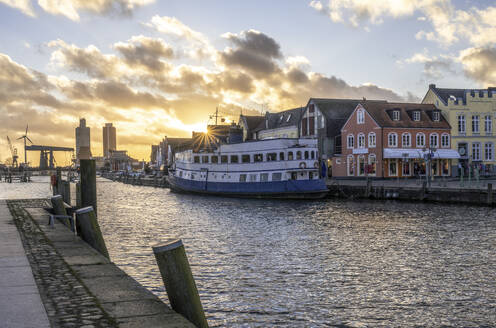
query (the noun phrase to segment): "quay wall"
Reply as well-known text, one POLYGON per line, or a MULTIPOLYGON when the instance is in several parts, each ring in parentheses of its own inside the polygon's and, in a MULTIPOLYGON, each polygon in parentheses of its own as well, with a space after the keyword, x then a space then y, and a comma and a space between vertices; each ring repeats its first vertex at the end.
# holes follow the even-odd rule
POLYGON ((420 201, 459 204, 483 205, 492 206, 496 206, 496 198, 492 191, 480 189, 457 189, 453 188, 445 189, 430 189, 422 187, 418 188, 413 187, 373 186, 365 186, 337 184, 328 185, 329 191, 328 197, 332 197, 354 199, 366 199, 389 200, 393 199, 407 201, 420 201))

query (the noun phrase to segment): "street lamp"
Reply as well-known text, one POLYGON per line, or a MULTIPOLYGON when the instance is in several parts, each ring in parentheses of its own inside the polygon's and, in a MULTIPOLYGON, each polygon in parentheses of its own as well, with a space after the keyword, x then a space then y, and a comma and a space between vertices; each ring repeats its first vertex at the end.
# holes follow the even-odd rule
POLYGON ((426 176, 428 187, 429 189, 431 186, 431 178, 432 172, 431 161, 433 157, 436 150, 437 149, 433 147, 425 148, 425 147, 422 149, 424 153, 424 159, 426 162, 426 176))

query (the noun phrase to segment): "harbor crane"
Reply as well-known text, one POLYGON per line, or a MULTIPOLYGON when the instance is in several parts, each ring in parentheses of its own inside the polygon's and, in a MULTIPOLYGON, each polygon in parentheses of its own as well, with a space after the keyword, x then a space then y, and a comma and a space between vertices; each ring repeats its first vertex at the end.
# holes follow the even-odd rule
POLYGON ((26 125, 26 127, 25 134, 17 139, 17 140, 24 139, 24 152, 25 158, 24 165, 27 166, 27 159, 26 144, 26 140, 27 140, 33 144, 33 143, 29 137, 27 136, 28 130, 28 125, 26 125))
POLYGON ((17 148, 14 148, 9 137, 7 135, 7 140, 9 145, 12 157, 12 166, 13 168, 17 168, 18 166, 18 161, 17 148))

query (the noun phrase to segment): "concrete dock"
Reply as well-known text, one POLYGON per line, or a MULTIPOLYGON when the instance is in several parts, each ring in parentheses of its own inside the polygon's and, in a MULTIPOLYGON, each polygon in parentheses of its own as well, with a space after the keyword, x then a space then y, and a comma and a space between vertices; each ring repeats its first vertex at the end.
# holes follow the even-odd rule
POLYGON ((180 327, 194 327, 192 323, 171 309, 156 296, 83 241, 64 225, 58 222, 53 226, 48 225, 48 213, 42 208, 48 205, 47 200, 41 199, 0 201, 0 315, 2 327, 180 327))
POLYGON ((50 323, 32 272, 31 266, 26 255, 21 238, 5 200, 0 200, 0 310, 1 326, 6 328, 11 327, 50 327, 50 323))

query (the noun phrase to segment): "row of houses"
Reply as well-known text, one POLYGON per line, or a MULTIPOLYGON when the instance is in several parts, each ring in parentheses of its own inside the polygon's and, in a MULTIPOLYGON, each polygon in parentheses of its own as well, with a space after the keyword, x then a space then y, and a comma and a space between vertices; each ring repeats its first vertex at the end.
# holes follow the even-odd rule
POLYGON ((426 165, 430 166, 430 174, 437 176, 457 176, 461 174, 468 174, 468 170, 475 167, 483 174, 496 174, 494 148, 496 136, 493 132, 493 124, 496 119, 496 88, 480 89, 452 89, 438 88, 431 83, 422 103, 396 103, 378 100, 334 99, 311 98, 305 107, 295 108, 275 113, 268 112, 262 116, 249 116, 241 115, 238 123, 242 131, 244 141, 278 138, 314 138, 318 140, 320 159, 325 165, 328 176, 341 177, 410 177, 426 174, 426 165))

